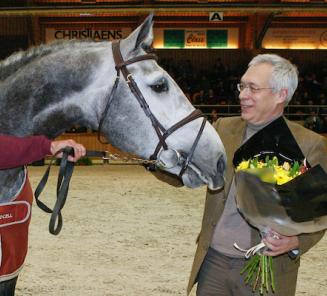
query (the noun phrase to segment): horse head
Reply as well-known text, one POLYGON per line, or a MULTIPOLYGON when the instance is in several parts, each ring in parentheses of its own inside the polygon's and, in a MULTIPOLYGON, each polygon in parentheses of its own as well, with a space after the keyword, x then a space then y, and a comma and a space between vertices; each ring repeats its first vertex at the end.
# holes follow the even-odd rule
POLYGON ((106 118, 101 130, 111 143, 125 151, 134 153, 148 159, 158 159, 160 168, 170 173, 180 176, 186 186, 193 188, 207 183, 210 189, 216 189, 223 186, 224 181, 223 176, 226 165, 226 160, 224 148, 220 139, 213 127, 202 118, 202 114, 195 109, 169 74, 158 65, 153 55, 149 54, 153 40, 153 31, 152 14, 140 26, 125 39, 121 40, 120 44, 113 46, 113 54, 118 75, 126 77, 119 80, 115 94, 107 102, 108 112, 102 113, 106 118))

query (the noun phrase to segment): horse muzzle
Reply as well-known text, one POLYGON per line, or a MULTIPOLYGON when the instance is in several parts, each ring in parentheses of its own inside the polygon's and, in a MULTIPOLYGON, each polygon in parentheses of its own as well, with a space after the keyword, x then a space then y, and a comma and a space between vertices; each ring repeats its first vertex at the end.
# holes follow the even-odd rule
POLYGON ((218 158, 215 172, 212 174, 207 173, 193 162, 188 156, 188 154, 182 151, 169 148, 165 150, 163 149, 158 153, 157 158, 156 168, 166 171, 171 172, 173 171, 180 178, 181 178, 184 185, 191 188, 195 188, 205 184, 209 187, 210 190, 217 190, 224 186, 224 174, 226 167, 226 156, 222 153, 218 158))
POLYGON ((209 189, 215 191, 220 189, 224 186, 225 180, 226 158, 224 154, 221 154, 217 161, 216 168, 211 174, 206 169, 202 168, 194 163, 195 162, 190 163, 186 172, 182 177, 184 185, 191 188, 195 188, 205 184, 207 185, 209 189))

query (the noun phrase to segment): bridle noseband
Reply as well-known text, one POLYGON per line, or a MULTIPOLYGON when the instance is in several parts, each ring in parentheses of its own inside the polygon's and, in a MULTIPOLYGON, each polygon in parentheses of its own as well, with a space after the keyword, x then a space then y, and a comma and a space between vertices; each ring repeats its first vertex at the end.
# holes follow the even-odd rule
MULTIPOLYGON (((204 115, 200 110, 196 109, 192 113, 166 130, 163 126, 151 111, 146 101, 136 83, 131 73, 128 71, 127 66, 140 61, 152 59, 157 60, 157 56, 154 54, 146 54, 132 58, 126 61, 123 58, 120 49, 120 42, 112 42, 112 48, 116 71, 117 71, 117 76, 112 90, 110 94, 105 108, 100 119, 98 131, 98 139, 101 141, 100 135, 102 126, 114 97, 114 95, 117 89, 120 78, 120 72, 122 73, 131 91, 139 103, 145 114, 151 121, 153 127, 158 137, 159 141, 153 153, 150 157, 151 160, 158 160, 157 166, 158 164, 165 168, 165 163, 158 158, 159 152, 163 150, 165 151, 169 149, 166 140, 173 132, 185 125, 198 118, 203 117, 202 123, 198 133, 188 154, 183 153, 182 157, 178 150, 170 149, 176 153, 178 162, 174 165, 180 164, 182 168, 179 174, 179 178, 183 175, 190 163, 197 145, 204 129, 206 122, 204 115)), ((154 169, 153 165, 150 169, 154 169)))

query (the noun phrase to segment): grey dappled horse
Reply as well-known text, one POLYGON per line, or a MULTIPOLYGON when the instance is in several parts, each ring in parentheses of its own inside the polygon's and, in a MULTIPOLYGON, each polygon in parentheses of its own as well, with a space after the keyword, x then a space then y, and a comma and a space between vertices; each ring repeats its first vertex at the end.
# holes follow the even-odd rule
MULTIPOLYGON (((89 127, 94 130, 98 129, 100 119, 107 104, 107 98, 113 87, 116 77, 115 63, 113 57, 111 42, 79 42, 75 41, 43 46, 15 54, 0 63, 0 133, 20 136, 41 134, 54 138, 76 124, 89 127)), ((101 132, 110 143, 124 151, 132 153, 148 159, 158 145, 158 136, 149 119, 132 93, 124 79, 120 78, 118 85, 102 126, 101 132)), ((167 129, 192 113, 194 108, 171 77, 152 59, 145 59, 133 63, 127 66, 150 109, 163 127, 167 129)), ((206 123, 197 144, 191 161, 182 177, 184 184, 191 188, 206 184, 213 190, 223 185, 223 176, 226 160, 223 146, 214 128, 206 123)), ((130 36, 120 42, 121 57, 126 61, 146 54, 153 41, 152 28, 152 16, 150 15, 130 36)), ((202 119, 197 118, 182 126, 166 138, 167 146, 173 151, 189 153, 201 127, 202 119)), ((0 202, 4 202, 14 196, 24 180, 24 170, 19 168, 0 171, 0 202)), ((163 169, 178 176, 182 166, 178 164, 173 167, 163 169)), ((174 157, 174 153, 168 154, 164 158, 174 157)))

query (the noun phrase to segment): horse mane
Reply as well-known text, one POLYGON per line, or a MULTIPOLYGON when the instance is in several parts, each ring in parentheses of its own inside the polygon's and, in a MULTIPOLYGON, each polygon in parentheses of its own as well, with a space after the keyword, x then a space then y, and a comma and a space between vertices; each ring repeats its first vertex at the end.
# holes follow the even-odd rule
POLYGON ((76 47, 80 48, 83 44, 89 46, 90 42, 78 40, 70 40, 68 41, 59 41, 48 44, 43 44, 39 46, 35 47, 31 47, 31 48, 25 51, 19 51, 11 55, 7 58, 0 62, 0 81, 5 79, 16 72, 22 67, 39 58, 47 55, 67 48, 72 49, 76 47))

